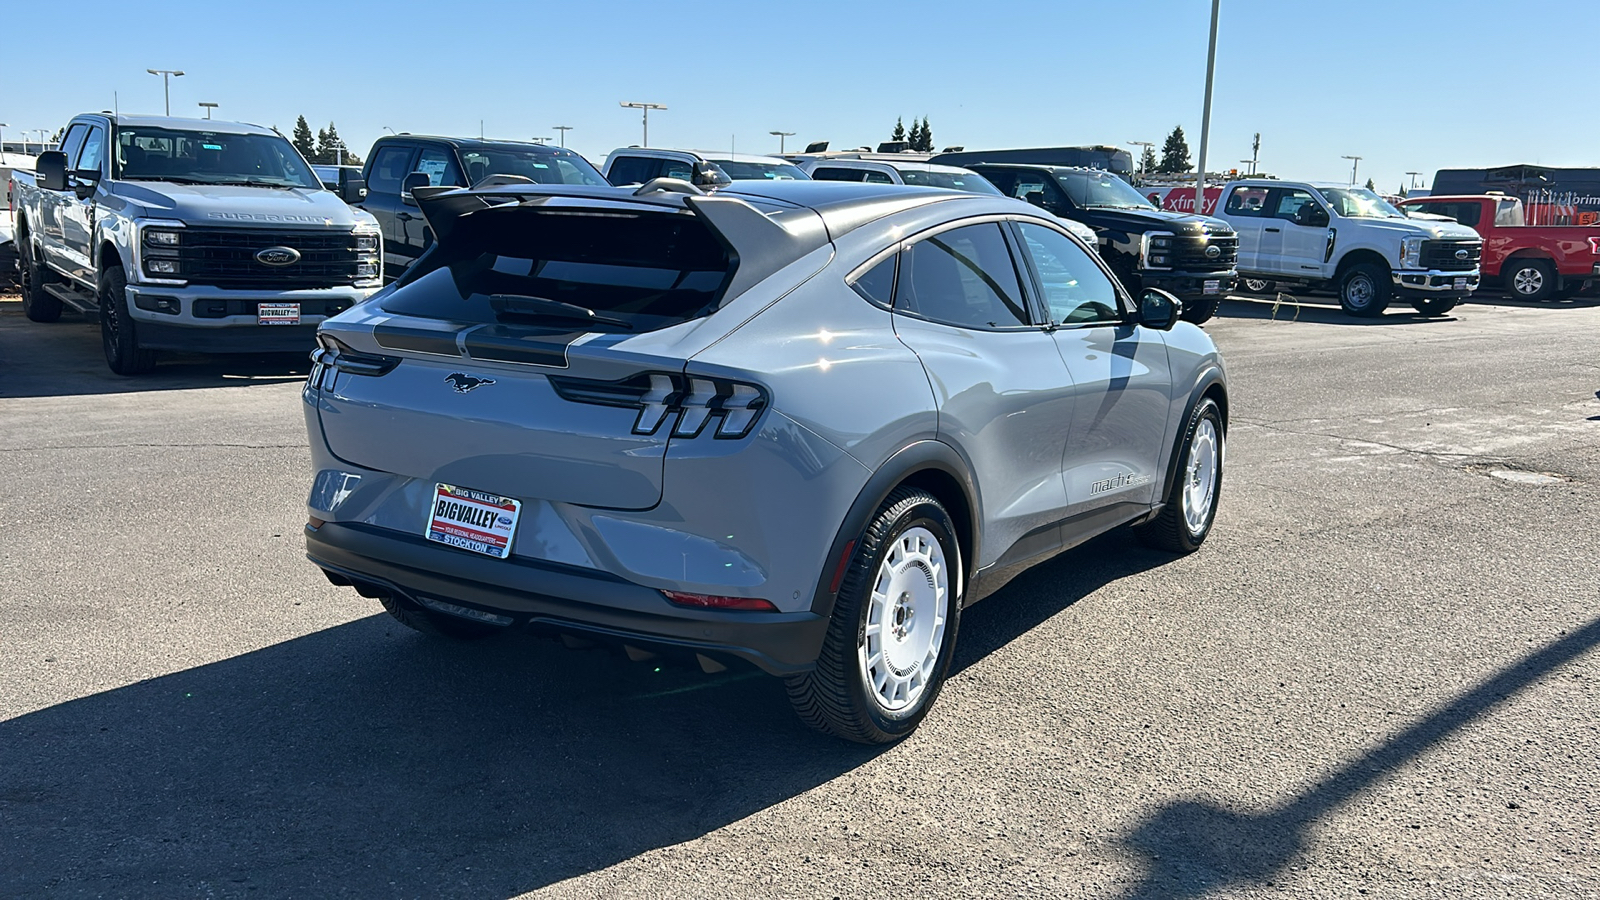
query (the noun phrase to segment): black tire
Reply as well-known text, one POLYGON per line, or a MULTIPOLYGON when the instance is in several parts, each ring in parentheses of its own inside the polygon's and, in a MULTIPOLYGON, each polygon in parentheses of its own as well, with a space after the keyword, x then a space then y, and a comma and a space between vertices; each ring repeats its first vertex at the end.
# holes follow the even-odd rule
POLYGON ((1161 511, 1155 518, 1137 527, 1136 533, 1144 543, 1154 548, 1176 553, 1192 553, 1204 543, 1214 522, 1221 493, 1225 455, 1225 428, 1218 405, 1211 398, 1204 398, 1196 406, 1189 418, 1176 463, 1175 476, 1161 511), (1185 491, 1193 476, 1192 459, 1197 433, 1201 432, 1203 423, 1209 423, 1215 436, 1214 479, 1208 505, 1197 528, 1189 522, 1185 508, 1185 491))
MULTIPOLYGON (((881 744, 898 741, 913 732, 937 698, 949 667, 958 634, 964 581, 960 548, 951 516, 937 499, 924 491, 904 486, 891 493, 859 539, 841 586, 815 670, 786 679, 788 694, 799 719, 816 730, 860 743, 881 744), (869 687, 862 657, 867 638, 870 601, 880 569, 890 554, 912 529, 924 529, 936 539, 948 582, 942 641, 933 653, 933 662, 917 698, 904 708, 890 711, 869 687)), ((918 564, 920 575, 930 574, 927 566, 918 564)), ((890 664, 885 652, 881 666, 890 664)), ((911 622, 910 616, 896 622, 911 622)))
POLYGON ((1245 292, 1253 294, 1273 294, 1276 290, 1275 282, 1267 279, 1247 278, 1241 278, 1240 285, 1245 292))
POLYGON ((1418 313, 1425 316, 1436 316, 1446 314, 1458 305, 1459 299, 1454 297, 1444 298, 1416 299, 1409 301, 1418 313))
POLYGON ((1220 295, 1184 301, 1181 317, 1185 321, 1198 325, 1210 320, 1217 313, 1221 300, 1220 295))
POLYGON ((149 373, 155 368, 156 352, 139 348, 137 326, 128 312, 125 275, 119 266, 113 265, 101 274, 99 285, 100 320, 103 348, 108 367, 117 374, 127 376, 149 373))
POLYGON ((1350 268, 1341 279, 1339 285, 1339 295, 1340 305, 1347 314, 1357 317, 1376 317, 1382 315, 1392 298, 1393 290, 1389 271, 1373 263, 1358 263, 1350 268))
POLYGON ((385 610, 396 620, 407 627, 424 634, 458 640, 477 640, 492 636, 504 631, 504 627, 480 622, 416 607, 390 596, 383 596, 378 598, 385 610))
POLYGON ((1557 289, 1557 273, 1550 261, 1542 259, 1514 259, 1502 267, 1502 278, 1505 289, 1513 298, 1530 302, 1542 302, 1552 298, 1557 289))
POLYGON ((31 321, 45 323, 60 320, 64 305, 62 301, 44 290, 43 286, 56 280, 54 274, 37 262, 31 239, 24 235, 16 241, 19 255, 19 267, 20 289, 25 316, 31 321))

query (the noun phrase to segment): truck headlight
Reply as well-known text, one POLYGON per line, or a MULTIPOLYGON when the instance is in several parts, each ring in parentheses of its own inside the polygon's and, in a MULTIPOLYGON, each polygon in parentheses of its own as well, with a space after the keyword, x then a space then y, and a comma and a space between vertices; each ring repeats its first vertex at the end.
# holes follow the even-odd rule
POLYGON ((1406 236, 1401 239, 1400 268, 1421 268, 1421 252, 1424 238, 1420 236, 1406 236))
POLYGON ((179 271, 179 264, 178 260, 167 258, 147 258, 144 262, 144 267, 146 272, 153 275, 176 275, 179 271))
POLYGON ((167 247, 174 248, 179 246, 181 232, 173 230, 146 229, 143 234, 144 243, 151 247, 167 247))
POLYGON ((371 234, 356 234, 356 248, 358 252, 375 252, 378 248, 378 236, 371 234))

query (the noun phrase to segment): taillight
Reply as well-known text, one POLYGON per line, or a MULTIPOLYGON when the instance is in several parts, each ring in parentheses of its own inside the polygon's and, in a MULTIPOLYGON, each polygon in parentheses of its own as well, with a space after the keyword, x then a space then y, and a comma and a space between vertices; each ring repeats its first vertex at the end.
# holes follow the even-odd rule
POLYGON ((662 590, 662 594, 674 605, 712 609, 777 612, 776 606, 766 599, 696 594, 662 590))
POLYGON ((1590 245, 1592 254, 1596 255, 1600 255, 1600 236, 1591 236, 1587 238, 1590 245))
POLYGON ((673 437, 694 438, 708 430, 718 439, 738 439, 748 435, 769 401, 764 391, 758 386, 715 377, 685 376, 674 373, 646 373, 621 381, 611 382, 550 375, 549 381, 558 394, 569 401, 638 409, 632 432, 639 435, 654 435, 665 425, 673 437))

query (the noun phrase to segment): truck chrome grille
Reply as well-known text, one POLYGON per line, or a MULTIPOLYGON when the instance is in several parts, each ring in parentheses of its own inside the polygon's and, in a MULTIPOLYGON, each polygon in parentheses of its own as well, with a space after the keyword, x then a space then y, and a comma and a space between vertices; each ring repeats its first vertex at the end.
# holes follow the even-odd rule
POLYGON ((191 227, 183 230, 178 255, 184 276, 191 284, 240 289, 305 289, 353 285, 357 279, 358 256, 355 235, 349 231, 270 230, 266 229, 191 227), (298 259, 286 265, 272 266, 257 260, 257 253, 273 247, 289 247, 299 254, 298 259))
POLYGON ((1445 271, 1469 271, 1477 268, 1480 264, 1482 249, 1482 241, 1460 240, 1427 240, 1422 243, 1420 263, 1422 268, 1445 271), (1467 250, 1465 258, 1458 257, 1458 250, 1467 250))
POLYGON ((1237 261, 1238 239, 1235 233, 1227 233, 1202 236, 1178 236, 1175 240, 1175 268, 1190 271, 1224 271, 1234 268, 1237 261), (1220 248, 1217 256, 1208 256, 1206 252, 1208 246, 1220 248))

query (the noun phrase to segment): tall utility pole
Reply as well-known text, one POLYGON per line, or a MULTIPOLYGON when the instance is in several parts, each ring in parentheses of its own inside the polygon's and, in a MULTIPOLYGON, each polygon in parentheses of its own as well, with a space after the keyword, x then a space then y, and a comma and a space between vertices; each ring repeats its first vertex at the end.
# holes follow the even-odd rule
MULTIPOLYGON (((1139 147, 1145 151, 1147 151, 1154 147, 1154 142, 1142 141, 1128 141, 1129 145, 1139 147)), ((1139 163, 1138 173, 1142 179, 1147 173, 1144 168, 1144 153, 1141 152, 1139 163)))
POLYGON ((1352 160, 1352 171, 1350 181, 1352 187, 1356 185, 1357 172, 1359 161, 1364 157, 1349 155, 1342 155, 1340 158, 1352 160))
POLYGON ((1252 143, 1252 157, 1250 161, 1250 174, 1253 176, 1257 174, 1257 164, 1259 155, 1260 141, 1260 133, 1254 133, 1252 143))
POLYGON ((220 105, 215 102, 203 102, 198 103, 197 105, 205 109, 205 119, 210 120, 212 116, 212 110, 218 107, 220 105))
POLYGON ((1417 176, 1421 174, 1420 172, 1412 171, 1404 172, 1405 175, 1410 176, 1411 180, 1410 188, 1414 189, 1418 187, 1417 182, 1417 176))
POLYGON ((780 137, 780 156, 785 152, 785 146, 784 142, 787 136, 791 136, 795 134, 795 132, 788 132, 776 130, 768 132, 769 134, 780 137))
POLYGON ((648 115, 650 110, 666 110, 667 106, 660 104, 636 102, 620 102, 619 105, 624 108, 641 109, 643 112, 643 138, 642 147, 648 147, 648 115))
POLYGON ((3 155, 5 151, 4 148, 3 131, 4 127, 7 127, 8 123, 0 122, 0 155, 3 155))
POLYGON ((560 145, 563 149, 565 145, 565 135, 567 131, 573 130, 574 126, 559 125, 561 126, 553 126, 553 130, 560 132, 560 145))
POLYGON ((159 75, 163 78, 165 105, 165 115, 170 116, 170 77, 182 77, 186 74, 181 70, 173 70, 155 69, 147 69, 147 73, 154 75, 159 75))
POLYGON ((1205 180, 1212 101, 1216 46, 1220 5, 1220 0, 1212 0, 1212 8, 1210 21, 1208 54, 1201 136, 1196 180, 1194 213, 1203 214, 1204 200, 1205 180))

